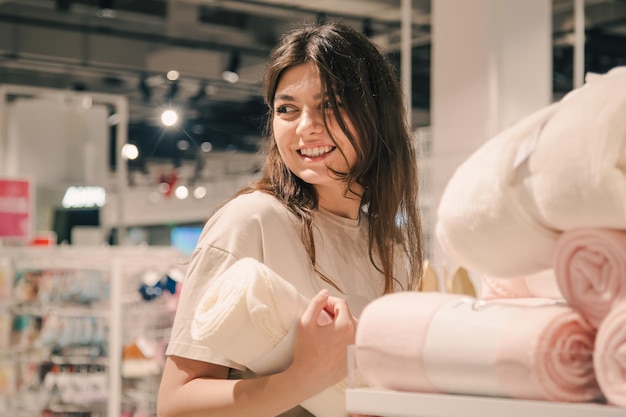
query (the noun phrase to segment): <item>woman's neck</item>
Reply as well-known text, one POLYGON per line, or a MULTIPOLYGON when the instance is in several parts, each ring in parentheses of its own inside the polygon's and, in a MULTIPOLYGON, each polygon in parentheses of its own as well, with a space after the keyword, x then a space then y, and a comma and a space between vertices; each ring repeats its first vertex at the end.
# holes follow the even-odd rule
POLYGON ((355 220, 359 218, 361 200, 360 196, 350 192, 344 196, 343 189, 330 189, 327 187, 323 187, 315 186, 318 194, 318 205, 325 210, 338 216, 355 220))

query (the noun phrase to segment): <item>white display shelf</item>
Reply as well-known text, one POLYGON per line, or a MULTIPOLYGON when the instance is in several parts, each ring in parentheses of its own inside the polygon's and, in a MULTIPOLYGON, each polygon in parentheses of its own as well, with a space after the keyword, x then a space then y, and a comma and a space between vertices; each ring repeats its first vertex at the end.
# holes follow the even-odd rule
POLYGON ((348 412, 352 413, 388 417, 542 417, 626 417, 626 409, 607 405, 587 403, 562 403, 473 396, 401 392, 369 388, 356 388, 346 390, 346 403, 348 412))

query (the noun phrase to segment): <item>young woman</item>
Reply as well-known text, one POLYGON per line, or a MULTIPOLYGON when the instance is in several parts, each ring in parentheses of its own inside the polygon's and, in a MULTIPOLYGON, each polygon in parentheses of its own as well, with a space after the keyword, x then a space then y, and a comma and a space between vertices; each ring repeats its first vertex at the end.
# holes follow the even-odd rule
POLYGON ((192 256, 179 303, 158 398, 159 417, 228 416, 276 416, 291 410, 291 415, 310 415, 297 405, 347 377, 346 349, 354 340, 356 317, 365 303, 387 292, 419 288, 422 262, 421 228, 417 203, 418 185, 416 156, 412 136, 406 124, 405 107, 394 69, 375 45, 357 31, 341 23, 331 22, 291 31, 284 36, 269 58, 264 79, 264 95, 269 108, 267 158, 261 177, 217 209, 207 223, 192 256), (245 256, 262 262, 312 300, 298 324, 292 364, 284 371, 268 376, 250 375, 243 365, 232 362, 192 339, 190 330, 195 308, 211 279, 245 256), (317 318, 324 309, 335 317, 330 325, 318 325, 317 318))

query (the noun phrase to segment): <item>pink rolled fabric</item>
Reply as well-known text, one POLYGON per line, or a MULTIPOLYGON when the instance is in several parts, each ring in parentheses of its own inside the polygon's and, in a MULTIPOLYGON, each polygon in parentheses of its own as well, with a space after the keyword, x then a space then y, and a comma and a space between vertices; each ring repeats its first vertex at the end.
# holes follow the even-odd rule
POLYGON ((588 319, 593 326, 597 328, 610 310, 613 304, 619 300, 626 298, 626 230, 599 228, 579 228, 564 232, 557 242, 555 253, 554 268, 558 285, 565 300, 573 307, 579 310, 584 317, 588 319))
POLYGON ((585 402, 602 397, 594 373, 592 359, 595 330, 578 312, 561 302, 540 298, 497 301, 486 301, 462 295, 441 293, 404 292, 386 295, 371 302, 362 313, 357 329, 355 344, 355 359, 358 372, 362 379, 372 387, 411 392, 432 392, 571 402, 585 402))
POLYGON ((626 345, 626 302, 623 301, 616 304, 602 322, 597 333, 593 362, 599 385, 609 403, 622 407, 626 407, 626 363, 625 359, 626 345))

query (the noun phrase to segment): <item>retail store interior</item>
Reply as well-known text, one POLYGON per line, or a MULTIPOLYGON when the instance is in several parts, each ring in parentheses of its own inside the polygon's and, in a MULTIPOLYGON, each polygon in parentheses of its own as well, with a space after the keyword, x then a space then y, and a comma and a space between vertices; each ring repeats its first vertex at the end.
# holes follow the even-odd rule
POLYGON ((156 417, 156 395, 164 351, 185 266, 206 220, 217 205, 256 177, 261 167, 266 107, 262 97, 261 79, 267 56, 282 34, 305 23, 337 18, 359 29, 381 47, 396 68, 410 109, 409 117, 420 153, 421 203, 427 258, 435 265, 445 263, 434 237, 435 212, 448 180, 459 164, 488 139, 536 109, 559 100, 583 84, 585 73, 603 73, 626 64, 626 1, 620 0, 246 0, 0 0, 0 203, 0 223, 0 248, 0 415, 10 417, 156 417), (12 192, 10 186, 26 188, 12 192))

